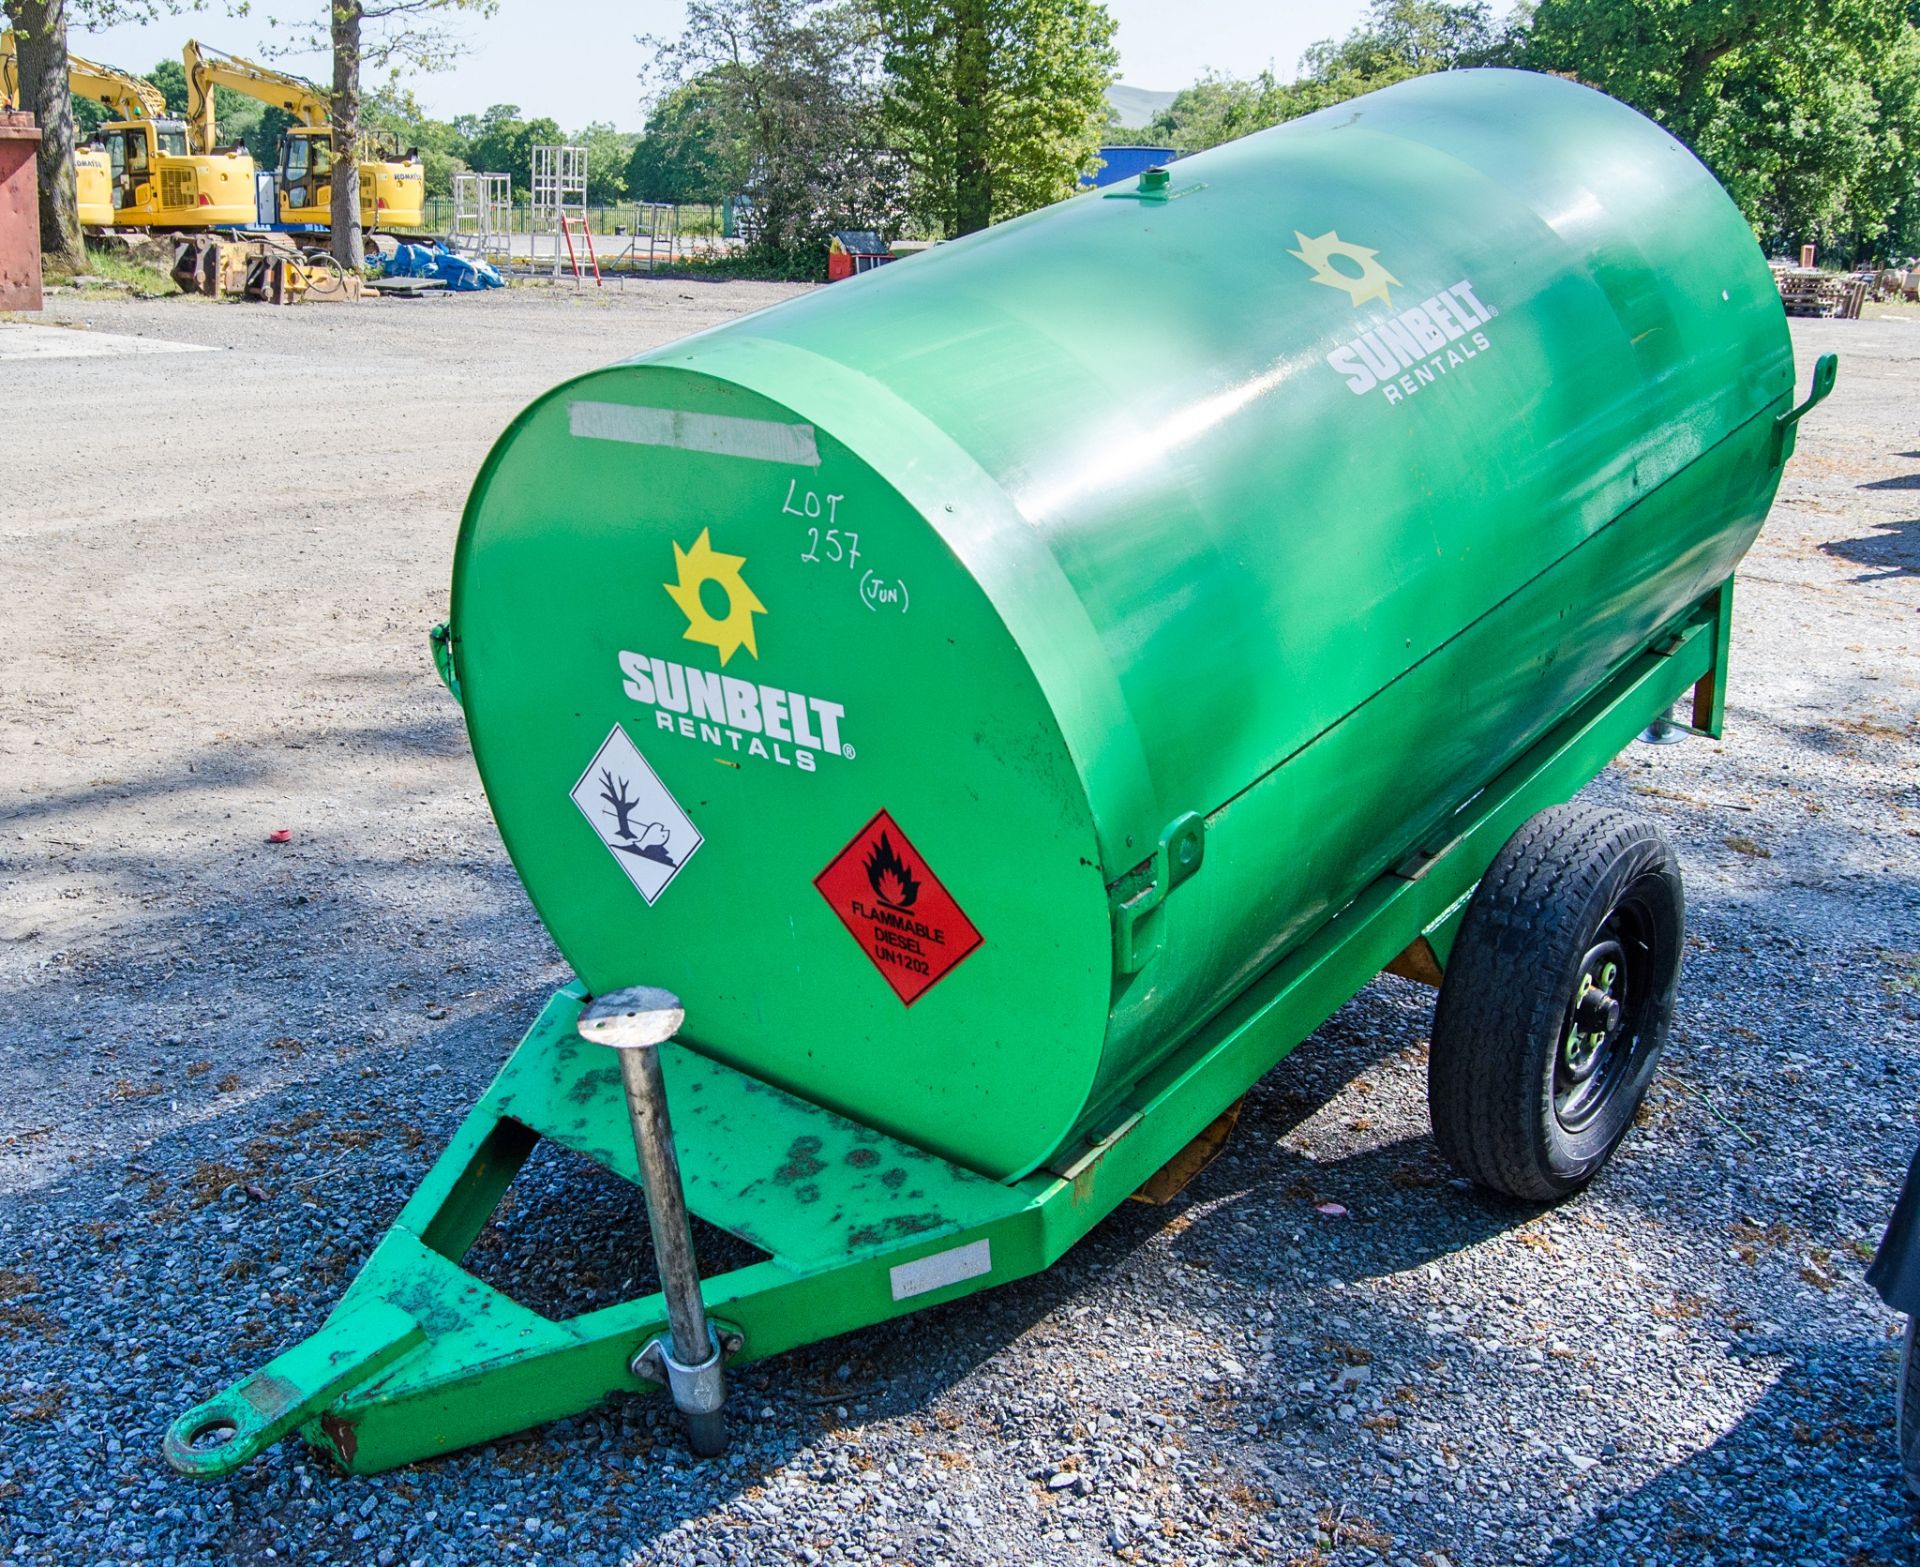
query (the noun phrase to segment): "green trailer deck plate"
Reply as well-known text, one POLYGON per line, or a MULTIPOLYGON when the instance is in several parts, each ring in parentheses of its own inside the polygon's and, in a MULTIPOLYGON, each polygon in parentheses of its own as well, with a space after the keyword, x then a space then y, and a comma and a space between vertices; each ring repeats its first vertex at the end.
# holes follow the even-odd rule
MULTIPOLYGON (((668 1045, 663 1060, 688 1204, 698 1216, 756 1246, 796 1273, 810 1271, 877 1254, 914 1238, 929 1240, 1003 1219, 1022 1205, 1008 1188, 797 1098, 679 1045, 668 1045)), ((583 1042, 572 1029, 581 997, 567 992, 546 1010, 481 1104, 637 1183, 636 1160, 617 1068, 608 1052, 583 1042)))

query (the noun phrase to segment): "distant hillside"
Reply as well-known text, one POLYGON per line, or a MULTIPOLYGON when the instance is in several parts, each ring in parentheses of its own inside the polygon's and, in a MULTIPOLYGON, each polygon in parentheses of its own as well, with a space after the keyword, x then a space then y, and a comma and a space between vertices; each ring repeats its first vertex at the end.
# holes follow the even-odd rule
POLYGON ((1171 105, 1177 94, 1172 91, 1155 91, 1124 84, 1115 84, 1108 89, 1107 98, 1114 125, 1130 128, 1144 128, 1157 113, 1171 105))

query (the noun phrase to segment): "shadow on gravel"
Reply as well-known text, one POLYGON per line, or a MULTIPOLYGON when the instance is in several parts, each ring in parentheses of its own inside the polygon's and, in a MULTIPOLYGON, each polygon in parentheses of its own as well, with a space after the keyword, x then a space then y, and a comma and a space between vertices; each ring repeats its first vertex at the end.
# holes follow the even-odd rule
POLYGON ((157 770, 135 781, 115 778, 77 788, 47 792, 0 809, 0 827, 13 827, 79 812, 121 809, 142 801, 183 793, 202 792, 257 783, 269 775, 298 767, 298 752, 344 748, 360 756, 403 754, 462 759, 469 752, 463 724, 456 710, 387 724, 347 729, 317 729, 295 745, 265 733, 243 742, 207 746, 181 764, 157 770))
POLYGON ((1233 1235, 1235 1219, 1249 1220, 1264 1235, 1284 1226, 1295 1231, 1338 1225, 1338 1245, 1315 1248, 1324 1275, 1347 1282, 1408 1271, 1446 1254, 1477 1246, 1536 1217, 1541 1209, 1450 1186, 1454 1175, 1424 1131, 1341 1159, 1319 1162, 1284 1146, 1267 1150, 1262 1181, 1218 1202, 1177 1237, 1173 1250, 1184 1260, 1207 1267, 1216 1279, 1270 1286, 1272 1269, 1233 1235), (1317 1210, 1323 1203, 1338 1203, 1346 1214, 1331 1219, 1317 1210))
POLYGON ((1822 552, 1873 569, 1852 579, 1857 582, 1883 581, 1909 576, 1920 576, 1920 519, 1874 523, 1875 532, 1861 537, 1827 541, 1819 546, 1822 552))
POLYGON ((1898 1347, 1800 1343, 1785 1351, 1777 1379, 1731 1430, 1712 1443, 1611 1500, 1572 1535, 1555 1542, 1554 1567, 1725 1561, 1845 1562, 1846 1567, 1911 1567, 1920 1557, 1920 1522, 1899 1481, 1893 1417, 1898 1347), (1840 1519, 1829 1515, 1839 1478, 1852 1505, 1840 1519), (1848 1552, 1844 1557, 1820 1554, 1836 1544, 1848 1552))

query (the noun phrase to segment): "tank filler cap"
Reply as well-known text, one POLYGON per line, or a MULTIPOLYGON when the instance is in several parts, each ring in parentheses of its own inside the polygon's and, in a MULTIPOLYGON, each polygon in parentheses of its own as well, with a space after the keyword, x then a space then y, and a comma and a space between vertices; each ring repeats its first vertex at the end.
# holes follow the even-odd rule
POLYGON ((1105 199, 1160 203, 1181 199, 1207 188, 1205 181, 1195 181, 1176 188, 1172 183, 1172 172, 1166 165, 1153 165, 1142 173, 1132 188, 1116 188, 1104 192, 1105 199))

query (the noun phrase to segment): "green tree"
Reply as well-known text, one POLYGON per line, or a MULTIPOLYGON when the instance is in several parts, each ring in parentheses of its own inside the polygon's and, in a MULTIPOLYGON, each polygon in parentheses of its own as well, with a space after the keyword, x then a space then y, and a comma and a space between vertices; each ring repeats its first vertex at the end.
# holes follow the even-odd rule
POLYGON ((457 117, 453 124, 467 138, 466 160, 471 167, 485 172, 510 174, 517 190, 527 188, 531 178, 532 149, 536 146, 560 145, 566 140, 557 122, 547 116, 523 121, 519 105, 497 104, 489 107, 482 115, 457 117))
POLYGON ((747 129, 733 113, 733 99, 719 83, 700 76, 663 94, 652 107, 643 134, 633 149, 627 172, 628 189, 636 199, 657 202, 718 202, 743 190, 749 170, 747 129))
POLYGON ((1374 0, 1366 21, 1341 41, 1326 40, 1309 47, 1302 61, 1301 81, 1308 84, 1365 83, 1367 91, 1407 77, 1483 62, 1495 53, 1500 41, 1488 4, 1473 0, 1468 3, 1445 3, 1441 0, 1374 0))
POLYGON ((467 113, 455 116, 452 125, 463 146, 466 160, 472 168, 491 173, 511 173, 512 137, 521 124, 519 105, 496 103, 480 114, 467 113))
MULTIPOLYGON (((160 89, 165 99, 167 112, 175 116, 185 116, 189 109, 189 92, 184 66, 180 59, 169 57, 161 60, 145 75, 145 79, 160 89)), ((224 110, 234 95, 229 90, 216 87, 215 107, 217 121, 225 118, 224 110)))
POLYGON ((964 234, 1072 194, 1081 174, 1092 169, 1107 123, 1106 91, 1115 77, 1114 21, 1099 0, 870 0, 873 21, 883 41, 884 111, 890 134, 910 159, 915 215, 941 234, 964 234))
POLYGON ((418 150, 421 159, 425 195, 442 199, 451 195, 453 174, 467 170, 468 143, 455 124, 428 116, 410 92, 393 85, 370 92, 366 98, 364 110, 366 124, 393 134, 402 150, 418 150))
POLYGON ((862 15, 849 3, 820 5, 813 0, 689 0, 685 32, 670 43, 649 39, 662 95, 699 81, 720 124, 737 128, 745 171, 743 190, 753 206, 753 249, 765 264, 797 274, 817 274, 830 230, 847 227, 894 229, 904 216, 904 172, 883 147, 875 40, 862 15))
POLYGON ((589 202, 598 205, 610 205, 624 200, 628 194, 627 172, 637 138, 631 134, 618 131, 610 122, 591 122, 570 140, 585 149, 587 169, 586 197, 589 202))
POLYGON ((1270 68, 1247 80, 1211 73, 1178 93, 1172 104, 1159 112, 1149 126, 1144 140, 1153 145, 1170 144, 1185 152, 1200 151, 1271 126, 1291 116, 1291 103, 1283 86, 1277 82, 1270 68))
POLYGON ((1682 0, 1541 0, 1527 33, 1523 57, 1526 64, 1575 76, 1642 110, 1691 147, 1725 184, 1763 241, 1788 247, 1804 241, 1877 240, 1909 206, 1916 143, 1914 21, 1906 0, 1747 0, 1703 6, 1682 0))
POLYGON ((1920 29, 1908 26, 1895 45, 1884 52, 1874 75, 1873 90, 1879 113, 1877 132, 1878 155, 1857 188, 1855 214, 1859 234, 1870 241, 1876 226, 1884 225, 1875 254, 1892 262, 1920 254, 1920 29))
POLYGON ((73 98, 72 103, 72 116, 74 124, 76 146, 84 145, 98 135, 104 125, 110 122, 111 117, 103 105, 85 98, 73 98))

